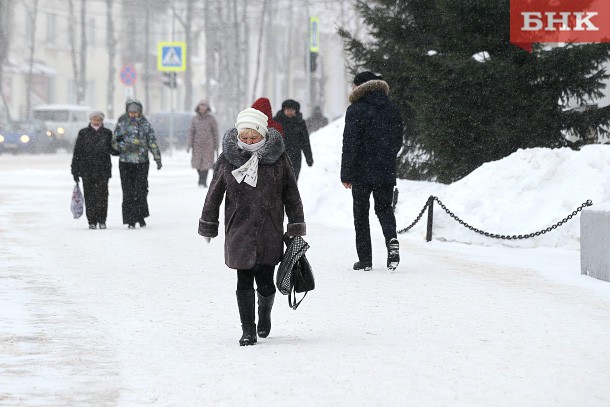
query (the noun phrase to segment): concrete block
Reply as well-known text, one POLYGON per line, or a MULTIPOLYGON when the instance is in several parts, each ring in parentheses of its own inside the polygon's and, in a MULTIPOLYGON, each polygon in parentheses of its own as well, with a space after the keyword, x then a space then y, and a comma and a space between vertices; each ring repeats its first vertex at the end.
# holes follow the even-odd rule
POLYGON ((587 208, 582 210, 580 221, 580 236, 581 274, 587 275, 601 280, 610 281, 610 203, 606 203, 587 208))

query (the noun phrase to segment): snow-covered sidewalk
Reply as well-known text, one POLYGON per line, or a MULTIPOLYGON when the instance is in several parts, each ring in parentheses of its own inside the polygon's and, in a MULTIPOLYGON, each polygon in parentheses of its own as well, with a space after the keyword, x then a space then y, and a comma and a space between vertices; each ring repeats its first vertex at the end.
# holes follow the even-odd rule
POLYGON ((196 188, 196 175, 184 153, 165 158, 162 171, 150 170, 150 216, 147 229, 128 230, 120 221, 121 196, 117 165, 111 183, 109 229, 88 231, 84 217, 73 221, 69 212, 70 188, 69 155, 0 157, 0 405, 182 406, 209 405, 498 405, 610 405, 610 284, 578 275, 578 251, 566 249, 487 247, 435 241, 425 244, 421 231, 400 236, 402 263, 393 274, 385 270, 381 232, 374 227, 374 270, 356 273, 351 268, 355 255, 351 223, 323 222, 305 168, 301 180, 308 219, 309 257, 318 283, 296 312, 288 308, 286 297, 277 295, 271 335, 253 347, 239 347, 240 328, 235 297, 235 274, 224 265, 222 235, 207 246, 195 230, 206 190, 196 188))

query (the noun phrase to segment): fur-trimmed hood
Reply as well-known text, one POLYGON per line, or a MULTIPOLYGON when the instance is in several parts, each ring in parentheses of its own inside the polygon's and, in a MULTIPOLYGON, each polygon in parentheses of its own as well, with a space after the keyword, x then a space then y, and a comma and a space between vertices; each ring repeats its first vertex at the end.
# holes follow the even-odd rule
MULTIPOLYGON (((257 152, 259 156, 259 162, 262 164, 272 164, 276 162, 285 150, 283 138, 279 132, 273 128, 269 128, 266 137, 267 141, 257 152)), ((238 132, 236 128, 227 131, 223 137, 223 153, 231 164, 236 167, 240 167, 248 161, 252 155, 252 152, 246 151, 239 148, 237 141, 238 132)))
POLYGON ((381 90, 387 95, 389 92, 389 86, 386 81, 380 80, 370 80, 356 87, 350 95, 349 98, 349 102, 353 103, 359 100, 366 95, 371 92, 381 90))

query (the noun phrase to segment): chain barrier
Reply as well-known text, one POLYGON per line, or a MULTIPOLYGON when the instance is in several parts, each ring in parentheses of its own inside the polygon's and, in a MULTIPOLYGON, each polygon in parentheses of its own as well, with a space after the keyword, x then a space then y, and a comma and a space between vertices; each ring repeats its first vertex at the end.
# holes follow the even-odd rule
MULTIPOLYGON (((526 239, 542 235, 556 229, 564 224, 575 216, 586 207, 593 206, 592 200, 588 200, 583 203, 569 215, 551 226, 536 232, 522 235, 505 235, 486 232, 478 228, 472 226, 461 219, 446 207, 438 197, 431 195, 419 214, 412 224, 405 228, 398 231, 397 233, 401 234, 412 228, 421 218, 426 209, 432 210, 434 201, 436 200, 442 209, 452 218, 465 227, 475 232, 491 238, 510 240, 526 239)), ((429 218, 427 240, 430 241, 431 237, 431 232, 432 222, 429 218)))
POLYGON ((407 227, 397 231, 398 235, 406 232, 412 228, 419 222, 426 210, 431 204, 436 197, 432 196, 430 196, 427 201, 426 203, 414 221, 408 226, 407 227))

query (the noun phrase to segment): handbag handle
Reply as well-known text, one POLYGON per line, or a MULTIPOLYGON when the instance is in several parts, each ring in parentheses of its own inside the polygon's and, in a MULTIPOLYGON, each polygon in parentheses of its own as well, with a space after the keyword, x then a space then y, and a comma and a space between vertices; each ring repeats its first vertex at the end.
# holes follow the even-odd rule
POLYGON ((290 308, 291 308, 294 310, 296 310, 305 297, 307 295, 308 291, 306 291, 301 299, 297 302, 296 299, 296 293, 293 289, 289 295, 288 296, 288 300, 290 308), (294 295, 294 300, 292 300, 292 298, 294 295), (294 305, 293 303, 294 301, 294 305))

